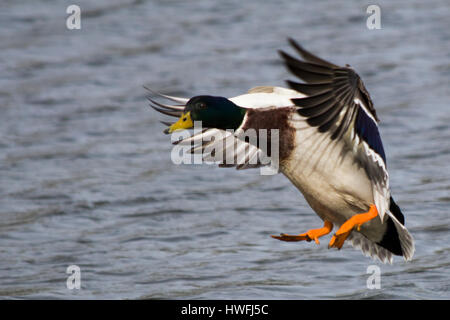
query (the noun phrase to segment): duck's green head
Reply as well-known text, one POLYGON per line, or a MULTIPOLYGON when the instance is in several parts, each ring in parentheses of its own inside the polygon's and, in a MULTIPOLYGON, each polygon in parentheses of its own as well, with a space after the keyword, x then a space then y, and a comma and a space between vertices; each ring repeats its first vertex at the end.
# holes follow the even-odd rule
POLYGON ((238 106, 226 98, 213 96, 197 96, 192 98, 188 101, 182 114, 178 121, 169 127, 165 132, 170 133, 177 130, 193 128, 194 124, 194 121, 202 121, 202 127, 224 129, 237 129, 242 123, 245 113, 245 109, 238 106))

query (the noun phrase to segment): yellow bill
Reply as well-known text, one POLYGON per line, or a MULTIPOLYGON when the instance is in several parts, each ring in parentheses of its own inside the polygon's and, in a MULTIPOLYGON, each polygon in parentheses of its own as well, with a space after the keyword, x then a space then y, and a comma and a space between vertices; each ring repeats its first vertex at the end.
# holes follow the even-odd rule
POLYGON ((178 121, 171 125, 165 132, 167 133, 171 133, 177 130, 188 129, 193 127, 193 122, 191 118, 190 111, 186 113, 184 113, 182 114, 178 121))

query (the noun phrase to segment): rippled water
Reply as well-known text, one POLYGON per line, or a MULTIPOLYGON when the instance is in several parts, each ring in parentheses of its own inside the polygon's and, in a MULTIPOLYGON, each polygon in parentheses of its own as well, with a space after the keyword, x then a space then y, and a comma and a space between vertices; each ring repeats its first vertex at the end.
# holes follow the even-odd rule
POLYGON ((381 8, 382 30, 367 30, 365 9, 370 2, 348 1, 315 2, 282 0, 272 1, 124 1, 76 1, 81 8, 82 30, 66 30, 66 7, 75 1, 31 1, 3 0, 0 6, 0 296, 4 298, 97 298, 292 299, 327 298, 450 298, 450 215, 450 111, 449 107, 450 50, 450 6, 447 0, 378 2, 381 8), (393 194, 406 215, 406 223, 416 240, 416 256, 409 264, 398 258, 392 266, 372 261, 347 245, 341 251, 327 250, 328 237, 320 246, 310 243, 283 243, 269 238, 270 234, 303 232, 321 223, 297 190, 282 175, 260 176, 258 170, 237 171, 206 166, 175 166, 170 160, 171 145, 159 121, 165 118, 148 108, 143 85, 171 94, 190 96, 201 94, 236 96, 257 85, 281 85, 290 76, 280 62, 276 49, 287 49, 286 37, 296 37, 305 47, 338 64, 351 63, 363 78, 377 108, 389 166, 393 194), (81 269, 81 290, 66 289, 66 267, 77 264, 81 269), (381 290, 366 289, 367 267, 373 264, 381 267, 381 290))

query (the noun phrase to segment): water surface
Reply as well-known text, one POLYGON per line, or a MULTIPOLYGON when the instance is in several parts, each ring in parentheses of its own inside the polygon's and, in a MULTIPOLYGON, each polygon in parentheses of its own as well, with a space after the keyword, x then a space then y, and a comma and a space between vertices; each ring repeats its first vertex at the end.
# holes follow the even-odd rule
POLYGON ((9 1, 0 5, 0 298, 122 299, 330 299, 435 299, 450 298, 450 217, 450 136, 449 123, 450 33, 448 0, 381 2, 382 30, 367 30, 365 9, 370 3, 355 1, 181 1, 76 1, 82 12, 82 30, 66 30, 66 8, 74 1, 9 1), (275 50, 288 48, 286 37, 294 37, 307 48, 333 62, 352 65, 363 78, 376 106, 387 157, 393 195, 406 216, 406 224, 416 240, 416 255, 409 264, 396 257, 394 265, 384 265, 365 257, 348 245, 339 251, 327 249, 328 237, 318 246, 312 243, 283 243, 269 238, 270 234, 303 232, 322 224, 299 193, 283 175, 261 176, 258 170, 239 171, 208 166, 176 166, 170 161, 171 139, 162 133, 161 115, 148 108, 143 85, 174 95, 189 96, 204 94, 235 96, 256 85, 282 85, 290 76, 282 65, 275 50), (70 264, 81 267, 81 290, 66 289, 66 269, 70 264), (367 290, 367 267, 374 264, 381 268, 381 290, 367 290))

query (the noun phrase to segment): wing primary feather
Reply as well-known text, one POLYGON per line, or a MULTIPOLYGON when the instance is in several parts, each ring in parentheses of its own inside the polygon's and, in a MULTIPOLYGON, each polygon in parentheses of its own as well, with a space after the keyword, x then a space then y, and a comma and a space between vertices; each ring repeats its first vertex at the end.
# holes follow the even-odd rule
MULTIPOLYGON (((324 132, 329 130, 336 121, 338 117, 338 114, 341 112, 342 108, 346 107, 346 104, 343 103, 338 100, 337 101, 337 107, 335 104, 335 108, 330 111, 331 112, 324 113, 316 117, 310 118, 307 120, 310 125, 314 126, 318 126, 319 128, 318 127, 319 132, 324 132)), ((346 93, 345 97, 349 96, 350 95, 350 91, 349 89, 346 93)), ((345 99, 342 100, 345 101, 345 99)))
POLYGON ((175 117, 179 117, 183 114, 182 113, 181 111, 170 111, 160 108, 157 107, 153 105, 150 105, 152 108, 161 113, 171 116, 175 117))
POLYGON ((324 132, 328 130, 330 126, 326 126, 326 124, 333 121, 339 112, 340 110, 339 108, 335 108, 328 112, 319 115, 315 117, 308 118, 307 122, 312 126, 319 127, 319 132, 324 132))
POLYGON ((279 50, 280 55, 282 56, 285 61, 286 65, 291 72, 300 78, 309 83, 319 83, 328 82, 332 80, 332 73, 327 74, 312 72, 304 68, 302 62, 279 50))
POLYGON ((295 58, 285 52, 279 49, 279 53, 284 60, 288 62, 293 66, 301 69, 307 71, 314 73, 325 75, 331 75, 333 74, 333 70, 328 67, 324 67, 324 66, 312 63, 302 61, 295 58))
POLYGON ((326 66, 330 68, 337 68, 339 67, 329 62, 318 57, 311 53, 306 50, 293 39, 292 38, 288 38, 288 40, 292 47, 296 49, 299 54, 306 60, 320 65, 326 66))
POLYGON ((146 98, 152 103, 160 107, 172 110, 184 110, 185 106, 183 105, 169 105, 160 103, 153 99, 149 97, 146 98))
POLYGON ((330 111, 335 105, 332 100, 331 97, 330 99, 323 102, 313 107, 307 108, 299 108, 297 111, 299 114, 305 117, 310 118, 317 117, 317 116, 330 111))
POLYGON ((332 86, 332 82, 316 83, 317 84, 305 83, 300 83, 288 80, 286 82, 289 86, 291 88, 307 95, 316 95, 324 92, 329 90, 332 86))
POLYGON ((301 107, 306 108, 314 107, 333 98, 333 91, 329 90, 325 92, 324 93, 304 98, 296 98, 292 99, 292 102, 296 105, 301 107))
POLYGON ((171 100, 180 103, 185 104, 190 100, 186 98, 177 97, 163 94, 156 91, 146 86, 143 86, 144 88, 154 94, 165 98, 169 100, 171 100))

